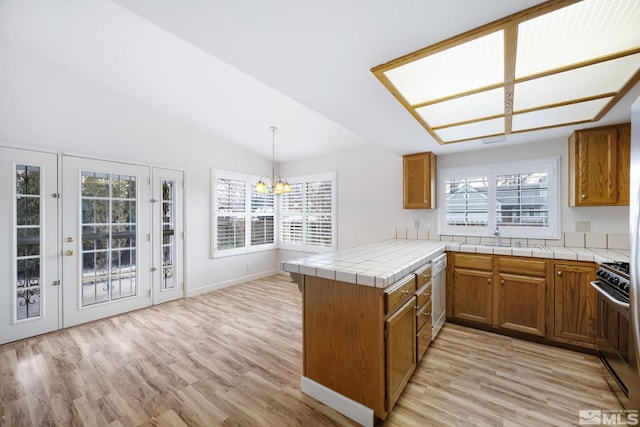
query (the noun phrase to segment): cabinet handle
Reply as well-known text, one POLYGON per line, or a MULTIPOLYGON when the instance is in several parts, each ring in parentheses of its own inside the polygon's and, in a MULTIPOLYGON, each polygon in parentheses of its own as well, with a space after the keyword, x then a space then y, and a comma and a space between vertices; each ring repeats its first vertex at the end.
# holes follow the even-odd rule
POLYGON ((431 316, 431 313, 430 312, 426 312, 424 313, 425 317, 427 317, 431 316))
POLYGON ((560 276, 562 276, 562 271, 558 271, 557 275, 560 276))
POLYGON ((501 285, 504 285, 505 281, 503 280, 500 281, 501 285))
POLYGON ((405 295, 409 294, 409 290, 404 290, 401 292, 405 295))
POLYGON ((424 297, 428 298, 432 295, 429 293, 424 293, 423 296, 426 296, 424 297))
POLYGON ((587 194, 582 194, 582 199, 586 199, 588 197, 587 194))
POLYGON ((491 282, 491 278, 488 278, 487 281, 489 285, 491 282))

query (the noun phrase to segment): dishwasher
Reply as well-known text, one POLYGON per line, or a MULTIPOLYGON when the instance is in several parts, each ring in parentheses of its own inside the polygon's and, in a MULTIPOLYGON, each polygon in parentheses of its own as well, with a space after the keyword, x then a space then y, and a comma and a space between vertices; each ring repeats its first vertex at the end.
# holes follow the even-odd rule
POLYGON ((446 254, 442 254, 431 261, 432 263, 432 340, 435 339, 440 330, 445 322, 446 316, 446 254))

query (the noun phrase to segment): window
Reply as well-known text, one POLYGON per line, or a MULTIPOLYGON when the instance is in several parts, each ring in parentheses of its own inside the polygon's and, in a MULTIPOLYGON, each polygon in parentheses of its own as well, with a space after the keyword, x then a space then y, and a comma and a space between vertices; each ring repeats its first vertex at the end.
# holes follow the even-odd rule
POLYGON ((502 237, 559 239, 560 229, 559 196, 559 181, 558 177, 559 157, 504 164, 495 164, 482 167, 450 168, 441 170, 439 179, 441 204, 444 208, 439 213, 440 233, 454 235, 491 236, 497 227, 502 237))
POLYGON ((217 257, 271 249, 275 248, 275 232, 274 228, 275 218, 273 194, 258 194, 254 190, 258 177, 236 173, 214 170, 213 175, 213 240, 213 256, 217 257))
POLYGON ((336 247, 335 231, 336 227, 336 173, 288 179, 293 191, 281 196, 280 213, 280 248, 300 250, 311 250, 316 251, 324 249, 328 250, 336 247))

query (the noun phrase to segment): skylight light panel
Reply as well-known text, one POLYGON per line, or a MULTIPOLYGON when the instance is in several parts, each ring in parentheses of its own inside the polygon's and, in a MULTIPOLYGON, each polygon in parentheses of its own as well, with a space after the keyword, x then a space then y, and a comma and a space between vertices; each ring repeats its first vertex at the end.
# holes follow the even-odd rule
POLYGON ((439 52, 383 73, 410 105, 431 101, 493 85, 502 81, 504 72, 504 38, 503 31, 496 32, 439 52))
POLYGON ((514 90, 514 112, 538 107, 542 107, 560 103, 618 92, 640 67, 640 54, 637 54, 605 62, 531 80, 516 84, 514 90))
POLYGON ((516 78, 535 74, 540 72, 559 68, 618 52, 634 48, 640 45, 640 8, 637 0, 585 0, 521 23, 518 28, 516 71, 516 78))
POLYGON ((521 114, 513 114, 512 127, 513 132, 537 129, 555 126, 565 124, 588 122, 602 110, 612 98, 604 98, 584 102, 566 105, 554 108, 539 110, 521 114))
POLYGON ((439 129, 435 131, 436 133, 443 141, 448 142, 492 136, 504 134, 505 130, 505 121, 503 117, 495 119, 439 129))
POLYGON ((416 109, 416 111, 430 126, 435 127, 464 122, 466 121, 499 115, 504 115, 504 92, 503 88, 499 88, 434 104, 416 109))

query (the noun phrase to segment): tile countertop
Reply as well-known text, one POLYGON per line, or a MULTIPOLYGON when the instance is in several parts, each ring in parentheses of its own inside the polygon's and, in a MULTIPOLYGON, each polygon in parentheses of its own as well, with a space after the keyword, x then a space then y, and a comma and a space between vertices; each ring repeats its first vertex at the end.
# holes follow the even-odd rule
POLYGON ((519 247, 498 246, 434 240, 393 239, 372 244, 326 253, 310 255, 306 257, 280 262, 283 271, 376 287, 385 288, 446 251, 534 257, 567 260, 596 262, 629 261, 629 250, 616 249, 549 246, 519 247))

